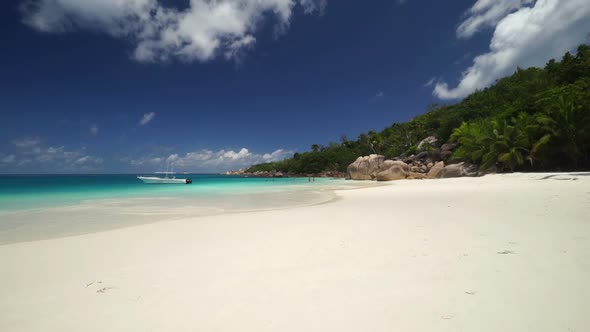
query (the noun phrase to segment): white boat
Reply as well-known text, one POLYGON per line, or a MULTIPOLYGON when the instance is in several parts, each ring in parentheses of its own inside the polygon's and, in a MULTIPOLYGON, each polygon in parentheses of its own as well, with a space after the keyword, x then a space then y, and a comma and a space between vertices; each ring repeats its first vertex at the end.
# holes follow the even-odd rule
POLYGON ((159 176, 138 176, 137 178, 145 183, 150 184, 191 184, 193 179, 187 178, 175 178, 175 172, 166 172, 156 172, 159 176))

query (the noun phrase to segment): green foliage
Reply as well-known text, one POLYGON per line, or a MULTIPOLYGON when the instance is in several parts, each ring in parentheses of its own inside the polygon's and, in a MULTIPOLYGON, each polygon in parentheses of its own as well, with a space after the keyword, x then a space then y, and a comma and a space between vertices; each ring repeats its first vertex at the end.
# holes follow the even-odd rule
POLYGON ((434 134, 440 143, 455 141, 461 144, 453 156, 478 164, 483 168, 495 166, 502 170, 541 170, 567 168, 590 168, 590 45, 580 45, 575 56, 567 52, 561 61, 550 60, 544 69, 535 68, 519 69, 511 76, 498 80, 495 85, 472 94, 459 103, 452 105, 431 105, 428 112, 403 123, 395 123, 379 132, 373 131, 361 135, 354 141, 342 135, 340 143, 331 143, 327 146, 315 144, 310 147, 312 151, 301 153, 283 161, 252 166, 248 171, 279 171, 291 173, 317 173, 329 171, 342 171, 359 156, 377 153, 390 158, 417 153, 417 145, 423 139, 434 134))
POLYGON ((533 157, 555 165, 569 163, 570 167, 578 168, 580 164, 587 165, 589 160, 590 144, 590 80, 585 79, 566 86, 552 89, 542 94, 538 104, 542 112, 536 116, 538 126, 543 135, 533 144, 532 153, 533 157))
POLYGON ((532 161, 529 156, 530 152, 531 142, 530 130, 533 119, 525 113, 521 113, 517 118, 513 118, 509 120, 503 119, 482 120, 470 123, 464 123, 458 128, 454 132, 451 138, 461 144, 456 152, 456 156, 469 161, 479 164, 483 170, 495 166, 512 171, 519 166, 523 166, 526 160, 532 161))

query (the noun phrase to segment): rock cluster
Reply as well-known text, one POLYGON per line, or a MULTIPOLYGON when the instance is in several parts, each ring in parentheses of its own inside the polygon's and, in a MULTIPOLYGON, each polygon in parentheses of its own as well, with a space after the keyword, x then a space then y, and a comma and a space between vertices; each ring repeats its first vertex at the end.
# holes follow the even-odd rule
POLYGON ((243 169, 235 170, 231 170, 224 173, 222 174, 227 175, 242 175, 246 174, 246 170, 244 167, 243 169))
POLYGON ((387 181, 407 178, 411 172, 410 167, 407 163, 397 160, 385 160, 385 156, 374 154, 369 156, 360 157, 347 168, 347 178, 355 180, 370 180, 387 181))
MULTIPOLYGON (((384 156, 375 154, 361 157, 347 167, 347 178, 354 180, 368 180, 387 181, 404 179, 447 178, 470 176, 478 176, 477 166, 451 160, 452 151, 456 148, 456 144, 445 144, 439 149, 433 149, 429 151, 424 151, 406 158, 396 158, 400 160, 386 160, 384 156)), ((422 141, 425 144, 432 144, 436 143, 436 139, 432 136, 422 141)))
POLYGON ((438 142, 438 140, 437 138, 433 136, 429 136, 421 141, 417 146, 417 150, 420 151, 422 151, 432 146, 438 142))

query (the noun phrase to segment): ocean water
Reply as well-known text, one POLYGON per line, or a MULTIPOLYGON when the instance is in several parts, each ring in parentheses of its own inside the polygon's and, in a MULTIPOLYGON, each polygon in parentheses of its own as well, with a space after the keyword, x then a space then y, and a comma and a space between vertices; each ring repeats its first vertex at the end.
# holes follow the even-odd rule
POLYGON ((193 179, 193 184, 187 185, 169 185, 145 184, 136 178, 136 175, 26 175, 0 176, 0 214, 14 211, 35 209, 60 205, 77 204, 89 200, 121 198, 144 198, 157 197, 207 199, 216 196, 220 198, 237 194, 248 194, 309 188, 313 183, 317 189, 326 184, 334 184, 341 181, 324 178, 317 178, 311 184, 307 178, 280 178, 274 179, 206 174, 177 175, 180 179, 187 177, 193 179))
POLYGON ((177 177, 190 177, 194 183, 169 185, 157 184, 145 184, 132 175, 0 175, 0 244, 74 235, 160 221, 225 213, 282 208, 326 202, 334 198, 334 190, 355 188, 368 185, 336 179, 317 178, 311 183, 308 178, 280 178, 274 179, 206 174, 190 174, 177 177))

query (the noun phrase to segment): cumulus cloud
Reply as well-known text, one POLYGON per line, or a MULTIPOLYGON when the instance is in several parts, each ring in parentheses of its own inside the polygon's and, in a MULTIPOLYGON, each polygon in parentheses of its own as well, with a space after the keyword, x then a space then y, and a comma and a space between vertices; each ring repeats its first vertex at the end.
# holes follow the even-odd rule
POLYGON ((41 143, 40 139, 36 138, 27 137, 23 138, 14 139, 12 142, 16 147, 21 148, 28 148, 36 146, 40 144, 41 143))
POLYGON ((279 161, 291 156, 293 152, 282 149, 278 149, 269 153, 259 154, 250 152, 246 147, 239 150, 223 150, 214 151, 205 149, 186 153, 185 155, 171 154, 167 156, 150 156, 133 159, 129 158, 123 160, 134 166, 153 167, 160 167, 165 168, 167 164, 171 163, 177 168, 194 171, 208 171, 215 172, 246 167, 254 164, 268 162, 279 161))
POLYGON ((181 9, 165 5, 157 0, 29 0, 22 5, 23 22, 29 26, 40 31, 50 33, 63 33, 79 29, 91 30, 106 33, 114 37, 132 41, 134 48, 132 57, 138 61, 147 62, 164 61, 174 58, 186 61, 207 61, 222 53, 227 58, 233 58, 244 48, 252 46, 256 39, 254 35, 266 17, 272 16, 283 31, 289 24, 294 8, 300 6, 305 14, 322 13, 328 0, 190 0, 187 8, 181 9))
POLYGON ((467 13, 467 18, 461 23, 457 29, 457 36, 460 38, 468 38, 472 36, 483 28, 488 27, 493 27, 508 14, 534 2, 534 0, 478 0, 469 10, 467 13))
POLYGON ((13 154, 12 154, 2 157, 1 162, 6 164, 15 162, 16 158, 17 157, 13 154))
POLYGON ((16 153, 5 156, 0 160, 3 164, 8 164, 4 167, 12 167, 8 165, 17 165, 19 168, 14 171, 24 171, 20 167, 30 166, 32 172, 53 172, 58 173, 96 170, 103 162, 102 158, 89 154, 85 148, 75 149, 68 149, 63 146, 46 146, 41 144, 41 140, 34 138, 22 138, 11 141, 17 147, 16 153))
POLYGON ((151 112, 143 115, 139 122, 139 125, 143 126, 147 124, 153 120, 157 113, 151 112))
POLYGON ((174 164, 180 167, 216 170, 225 170, 249 166, 257 163, 277 161, 292 155, 292 151, 287 151, 280 149, 270 153, 262 154, 255 154, 251 152, 246 148, 243 148, 238 151, 230 150, 220 150, 215 152, 210 150, 202 150, 188 153, 174 160, 174 164))
POLYGON ((466 17, 457 30, 457 35, 461 38, 468 38, 485 26, 492 26, 494 30, 489 52, 479 55, 473 59, 473 64, 463 73, 460 81, 456 87, 451 87, 445 82, 436 83, 434 94, 442 99, 456 99, 465 97, 476 90, 485 88, 492 84, 497 79, 510 74, 519 67, 543 66, 550 58, 558 58, 566 52, 573 49, 579 44, 584 42, 590 29, 590 1, 584 0, 570 0, 566 1, 554 0, 521 1, 511 0, 478 0, 468 12, 466 17))
POLYGON ((32 160, 41 163, 50 163, 56 166, 64 167, 70 169, 76 166, 86 166, 102 164, 102 158, 92 156, 86 153, 85 149, 73 150, 68 150, 63 146, 56 147, 51 146, 38 150, 33 150, 34 159, 32 160))
POLYGON ((162 164, 165 159, 166 158, 158 157, 146 157, 134 158, 124 157, 126 158, 121 158, 120 161, 124 163, 127 163, 133 166, 139 166, 150 165, 157 166, 161 164, 162 164))

